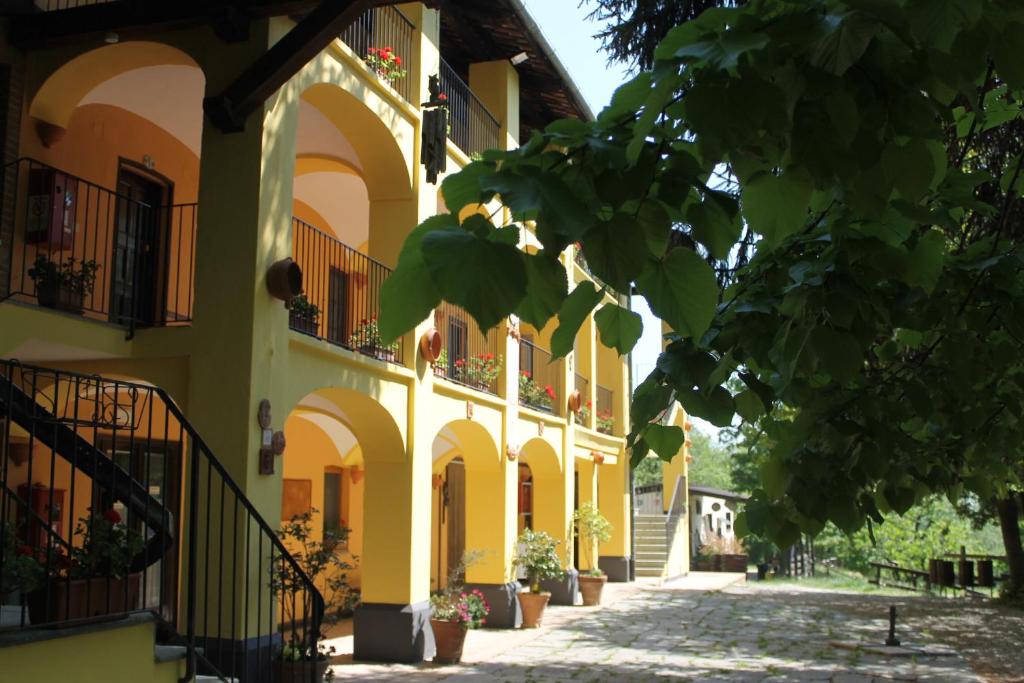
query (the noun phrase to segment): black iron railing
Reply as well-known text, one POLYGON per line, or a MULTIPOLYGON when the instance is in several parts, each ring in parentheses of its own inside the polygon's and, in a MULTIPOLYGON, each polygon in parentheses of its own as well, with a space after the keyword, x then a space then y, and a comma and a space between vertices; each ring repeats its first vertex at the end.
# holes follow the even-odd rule
POLYGON ((595 423, 598 430, 611 435, 614 429, 614 394, 613 390, 598 384, 596 387, 596 404, 595 423))
POLYGON ((154 206, 125 197, 96 184, 31 159, 20 159, 3 168, 4 193, 0 224, 3 246, 0 255, 0 276, 7 275, 0 295, 33 302, 38 305, 122 325, 128 328, 189 324, 192 317, 197 204, 154 206))
MULTIPOLYGON (((197 671, 243 681, 263 681, 286 644, 306 653, 316 652, 324 610, 324 600, 269 526, 163 390, 147 385, 0 361, 0 596, 6 596, 0 612, 0 630, 20 630, 88 622, 139 611, 151 612, 166 625, 165 643, 186 645, 188 681, 197 671), (287 590, 281 590, 281 576, 288 577, 287 590)), ((303 683, 314 683, 311 669, 303 683)))
POLYGON ((503 148, 500 137, 500 124, 449 64, 442 59, 440 63, 440 82, 441 92, 446 96, 449 119, 449 137, 465 154, 471 155, 480 153, 488 149, 503 148))
POLYGON ((412 78, 411 62, 414 57, 414 37, 415 26, 401 11, 392 7, 379 7, 368 10, 343 32, 340 37, 352 50, 366 62, 368 67, 393 88, 408 102, 412 102, 412 78), (397 62, 392 62, 391 75, 378 56, 380 50, 387 50, 397 58, 397 62))
POLYGON ((490 330, 486 335, 482 333, 473 318, 462 308, 444 301, 435 311, 434 326, 442 335, 443 343, 441 356, 434 365, 434 371, 437 375, 476 389, 497 395, 500 375, 504 365, 501 342, 498 328, 490 330))
POLYGON ((384 344, 379 336, 377 324, 383 283, 391 273, 391 269, 311 225, 294 217, 293 222, 293 258, 303 271, 304 291, 303 301, 292 307, 289 324, 292 329, 382 360, 401 363, 403 358, 403 343, 401 339, 391 344, 384 344))
POLYGON ((520 343, 520 359, 519 400, 520 404, 537 409, 560 414, 561 410, 559 402, 564 400, 562 389, 562 359, 552 359, 551 353, 523 338, 520 343))
POLYGON ((32 0, 32 2, 39 10, 49 12, 103 4, 114 2, 119 0, 32 0))

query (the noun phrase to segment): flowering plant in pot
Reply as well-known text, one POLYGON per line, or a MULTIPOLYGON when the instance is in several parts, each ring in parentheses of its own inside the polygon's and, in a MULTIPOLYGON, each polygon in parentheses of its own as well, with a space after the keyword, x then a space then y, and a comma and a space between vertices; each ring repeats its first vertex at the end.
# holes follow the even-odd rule
POLYGON ((29 594, 28 606, 33 623, 39 623, 69 620, 128 612, 136 608, 140 590, 141 572, 130 572, 133 560, 141 553, 144 543, 142 535, 125 524, 120 513, 116 509, 110 508, 101 513, 90 510, 90 514, 78 521, 74 534, 81 542, 72 542, 69 556, 65 557, 59 549, 39 550, 43 554, 36 559, 44 570, 36 588, 29 594))
POLYGON ((486 618, 490 611, 490 607, 482 592, 475 589, 468 592, 464 589, 463 579, 466 569, 477 561, 483 554, 478 551, 468 551, 459 564, 449 571, 445 588, 431 596, 431 625, 435 639, 436 650, 434 661, 438 663, 460 663, 467 630, 481 628, 486 622, 486 618))
MULTIPOLYGON (((301 616, 293 613, 294 607, 306 604, 306 578, 311 580, 324 597, 326 618, 334 621, 349 615, 358 601, 358 592, 348 583, 348 573, 353 567, 343 549, 351 530, 343 523, 334 530, 325 530, 318 539, 314 532, 312 520, 320 512, 312 507, 308 512, 296 515, 282 525, 277 533, 283 544, 288 548, 298 570, 282 557, 275 566, 271 579, 271 592, 276 596, 283 594, 283 623, 294 623, 301 616)), ((284 683, 305 683, 311 680, 333 680, 333 674, 330 670, 330 659, 336 649, 311 641, 310 634, 304 639, 293 637, 283 647, 274 661, 275 679, 284 683)))
POLYGON ((348 344, 350 348, 356 349, 365 354, 393 362, 396 360, 399 346, 397 342, 385 345, 379 331, 377 316, 375 315, 370 318, 361 320, 354 332, 350 336, 348 344))
POLYGON ((467 360, 459 359, 455 361, 455 375, 457 380, 464 383, 477 388, 488 390, 501 373, 502 358, 490 352, 470 356, 467 360))
POLYGON ((542 592, 540 582, 546 579, 560 579, 564 574, 557 552, 558 541, 543 531, 535 532, 528 528, 519 535, 513 561, 513 566, 524 571, 527 579, 527 591, 520 591, 517 596, 523 613, 523 626, 529 628, 535 628, 541 625, 544 610, 550 598, 550 593, 542 592))
POLYGON ((300 294, 292 299, 289 306, 289 322, 290 328, 301 332, 315 336, 317 334, 320 311, 319 307, 309 301, 305 294, 300 294))
POLYGON ((378 48, 370 46, 367 50, 366 64, 376 73, 379 78, 389 84, 394 80, 404 78, 407 74, 407 70, 403 68, 403 59, 397 55, 391 47, 378 48))
POLYGON ((63 262, 55 262, 45 254, 38 254, 34 263, 27 273, 34 282, 38 301, 41 306, 77 313, 81 313, 84 303, 84 297, 93 291, 99 264, 94 260, 78 260, 71 256, 63 262))
POLYGON ((520 402, 531 407, 550 411, 557 397, 553 388, 550 384, 542 387, 537 383, 529 371, 521 371, 519 379, 519 392, 520 402))
POLYGON ((433 371, 436 376, 443 377, 447 376, 449 369, 449 357, 447 348, 442 348, 442 349, 436 360, 432 363, 433 371))
POLYGON ((614 427, 614 417, 610 411, 603 410, 599 410, 596 415, 597 431, 607 434, 612 434, 614 427))
POLYGON ((573 519, 583 557, 590 569, 580 573, 579 582, 584 606, 590 606, 599 605, 603 589, 608 577, 598 568, 593 555, 593 548, 595 543, 606 542, 611 539, 612 526, 608 520, 601 514, 598 508, 591 500, 580 506, 574 513, 573 519))

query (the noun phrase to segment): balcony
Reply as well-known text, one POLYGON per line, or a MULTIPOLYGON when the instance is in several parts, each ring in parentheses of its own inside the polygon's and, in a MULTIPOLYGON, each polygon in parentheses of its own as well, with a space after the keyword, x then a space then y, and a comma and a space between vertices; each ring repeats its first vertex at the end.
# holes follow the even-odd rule
POLYGON ((400 11, 392 7, 378 7, 369 10, 362 15, 340 35, 341 40, 353 50, 382 81, 389 85, 407 102, 412 103, 412 80, 408 74, 408 66, 415 55, 414 42, 415 25, 400 11), (390 78, 383 67, 375 68, 376 60, 372 50, 391 48, 391 52, 402 61, 396 67, 406 72, 406 76, 394 76, 390 78))
POLYGON ((31 159, 21 159, 5 166, 3 176, 4 190, 0 226, 0 299, 12 299, 130 328, 189 325, 192 317, 197 204, 162 205, 122 194, 31 159))
POLYGON ((504 363, 501 353, 503 338, 496 327, 485 334, 481 333, 476 323, 464 309, 444 301, 435 311, 435 327, 442 335, 444 342, 440 359, 433 365, 436 376, 494 395, 498 395, 498 382, 504 363))
POLYGON ((384 344, 379 335, 377 325, 381 299, 381 287, 391 272, 389 268, 300 219, 293 217, 293 258, 303 271, 305 292, 291 308, 289 323, 291 329, 380 360, 400 363, 403 357, 403 343, 401 339, 391 344, 384 344))
POLYGON ((500 124, 451 66, 442 59, 440 63, 440 91, 446 96, 449 115, 449 139, 469 157, 488 149, 503 148, 500 137, 500 124))
POLYGON ((562 384, 562 359, 553 359, 550 352, 537 346, 525 338, 520 343, 519 401, 521 405, 535 409, 556 414, 560 413, 558 402, 563 399, 562 384))
POLYGON ((607 434, 612 434, 615 426, 614 419, 614 394, 613 390, 598 384, 596 387, 596 425, 597 431, 607 434))

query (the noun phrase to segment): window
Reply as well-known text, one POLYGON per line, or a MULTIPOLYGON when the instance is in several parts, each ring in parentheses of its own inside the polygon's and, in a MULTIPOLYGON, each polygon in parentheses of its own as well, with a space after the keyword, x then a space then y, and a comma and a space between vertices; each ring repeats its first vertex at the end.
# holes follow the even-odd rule
POLYGON ((342 505, 342 475, 340 470, 327 470, 324 474, 323 524, 325 533, 336 533, 343 526, 342 505))

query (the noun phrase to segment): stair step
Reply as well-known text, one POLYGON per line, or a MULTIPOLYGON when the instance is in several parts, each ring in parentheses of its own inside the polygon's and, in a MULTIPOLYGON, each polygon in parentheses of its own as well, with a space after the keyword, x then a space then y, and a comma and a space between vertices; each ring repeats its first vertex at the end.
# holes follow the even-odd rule
MULTIPOLYGON (((178 660, 182 660, 186 657, 187 651, 186 646, 180 645, 174 645, 158 644, 154 646, 154 655, 157 662, 169 662, 178 660)), ((196 651, 200 656, 203 652, 203 648, 197 646, 196 651)))
POLYGON ((222 678, 216 676, 206 675, 196 675, 194 679, 195 683, 239 683, 237 678, 226 677, 222 678))

